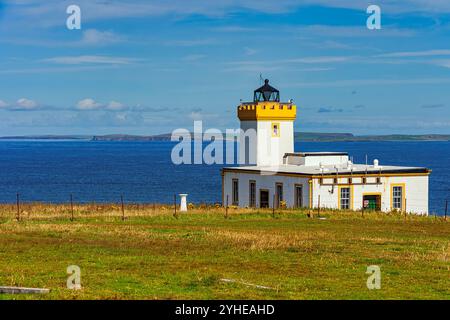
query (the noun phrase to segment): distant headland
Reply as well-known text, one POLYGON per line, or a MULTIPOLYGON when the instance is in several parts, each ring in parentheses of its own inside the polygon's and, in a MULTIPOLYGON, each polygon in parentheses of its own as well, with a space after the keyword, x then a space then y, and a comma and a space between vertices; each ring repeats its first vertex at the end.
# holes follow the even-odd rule
MULTIPOLYGON (((401 134, 379 135, 355 135, 351 133, 326 133, 304 132, 295 132, 295 141, 308 142, 350 142, 383 141, 450 141, 450 134, 434 134, 412 135, 401 134)), ((36 135, 14 136, 6 136, 0 137, 0 140, 69 140, 92 141, 125 141, 134 142, 171 141, 171 133, 166 134, 152 135, 132 135, 122 134, 100 135, 36 135)))

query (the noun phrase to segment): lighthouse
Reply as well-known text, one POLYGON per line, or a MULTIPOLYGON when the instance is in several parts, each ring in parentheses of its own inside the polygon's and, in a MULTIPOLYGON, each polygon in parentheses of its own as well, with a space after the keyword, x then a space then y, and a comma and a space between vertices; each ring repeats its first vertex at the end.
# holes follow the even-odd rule
POLYGON ((297 114, 297 107, 292 101, 280 102, 280 92, 266 80, 264 85, 253 91, 253 101, 240 103, 236 110, 240 122, 239 153, 239 164, 234 167, 226 167, 222 169, 222 196, 224 205, 232 205, 242 207, 254 207, 322 208, 348 210, 370 210, 388 212, 399 212, 428 215, 428 190, 430 169, 422 167, 409 167, 385 165, 382 161, 374 160, 372 164, 358 164, 351 161, 347 152, 295 152, 294 147, 294 124, 297 114))
POLYGON ((240 123, 241 133, 239 141, 239 151, 241 163, 247 165, 270 166, 277 166, 283 164, 284 155, 290 153, 294 153, 294 122, 296 118, 296 106, 291 101, 287 102, 280 102, 280 92, 269 84, 269 80, 266 79, 264 85, 254 91, 254 97, 252 102, 244 102, 239 105, 237 112, 240 123))

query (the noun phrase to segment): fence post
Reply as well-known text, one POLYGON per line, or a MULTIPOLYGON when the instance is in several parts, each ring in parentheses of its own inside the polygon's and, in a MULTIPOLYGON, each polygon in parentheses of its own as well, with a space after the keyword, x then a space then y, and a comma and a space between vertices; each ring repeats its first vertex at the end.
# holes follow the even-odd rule
POLYGON ((17 193, 16 198, 17 211, 17 215, 16 217, 17 221, 20 221, 20 198, 19 193, 17 193))
POLYGON ((225 217, 227 220, 228 216, 228 210, 229 200, 229 196, 228 194, 226 198, 225 211, 225 217))
POLYGON ((447 216, 448 206, 448 200, 446 200, 445 211, 445 215, 444 216, 445 220, 447 220, 447 216))
POLYGON ((70 198, 71 214, 71 221, 74 221, 74 215, 73 200, 73 196, 74 195, 70 194, 70 198))
POLYGON ((320 210, 321 206, 320 199, 320 195, 318 195, 318 217, 320 217, 320 210))
POLYGON ((272 213, 274 219, 275 216, 275 200, 276 198, 274 193, 273 198, 272 213))
POLYGON ((122 221, 126 220, 125 219, 125 215, 124 204, 123 195, 121 195, 121 203, 122 217, 122 221))
POLYGON ((176 206, 177 208, 176 198, 176 194, 174 194, 174 217, 177 218, 177 211, 176 206))
POLYGON ((406 221, 407 215, 407 198, 405 198, 405 202, 404 215, 406 221))

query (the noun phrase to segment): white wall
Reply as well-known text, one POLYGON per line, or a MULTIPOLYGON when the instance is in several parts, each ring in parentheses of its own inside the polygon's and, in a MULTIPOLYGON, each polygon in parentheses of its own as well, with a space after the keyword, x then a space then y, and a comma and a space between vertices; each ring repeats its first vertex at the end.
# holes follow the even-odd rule
MULTIPOLYGON (((248 146, 244 141, 243 137, 240 137, 239 152, 244 155, 250 152, 256 152, 255 163, 243 163, 247 165, 272 166, 283 164, 283 158, 285 153, 290 153, 294 152, 294 134, 293 121, 285 120, 275 120, 267 121, 259 120, 257 121, 241 121, 241 129, 245 132, 250 129, 256 130, 256 145, 248 146), (272 137, 272 124, 275 123, 279 124, 280 137, 272 137)), ((240 159, 252 159, 247 155, 240 159)))
POLYGON ((244 173, 225 172, 223 189, 224 193, 224 205, 228 194, 229 198, 229 205, 232 205, 232 179, 239 179, 239 207, 245 207, 249 206, 249 184, 250 180, 256 181, 256 207, 260 207, 259 190, 261 189, 265 189, 269 190, 269 205, 273 206, 273 196, 275 193, 275 187, 276 183, 283 183, 283 189, 284 199, 288 207, 293 207, 295 199, 294 188, 295 184, 301 184, 303 188, 303 205, 308 208, 309 204, 309 178, 302 178, 268 175, 264 175, 244 173))
MULTIPOLYGON (((376 181, 376 177, 368 177, 365 185, 357 184, 362 182, 361 178, 354 177, 352 181, 353 195, 352 201, 354 210, 361 210, 362 204, 363 194, 370 193, 381 193, 381 210, 387 212, 391 211, 391 189, 393 184, 405 184, 406 211, 410 213, 423 214, 428 215, 428 176, 405 176, 401 177, 381 177, 381 184, 370 184, 376 181)), ((223 189, 224 193, 224 205, 228 194, 229 198, 229 205, 232 205, 232 179, 238 179, 239 183, 239 207, 245 207, 249 206, 249 181, 252 180, 256 181, 256 206, 260 207, 259 196, 259 189, 269 189, 269 203, 271 207, 274 194, 276 183, 283 183, 284 200, 286 201, 288 207, 293 207, 295 199, 294 187, 297 183, 303 185, 303 206, 309 207, 309 178, 298 178, 289 176, 263 175, 247 173, 229 172, 225 172, 223 189)), ((325 208, 339 209, 339 190, 338 186, 319 185, 319 179, 313 179, 312 200, 314 209, 318 207, 319 199, 320 194, 320 207, 325 208)), ((348 182, 346 178, 340 178, 338 183, 345 184, 348 182)), ((333 178, 328 178, 323 181, 325 183, 332 183, 333 178)))
MULTIPOLYGON (((409 213, 424 214, 428 215, 428 176, 401 176, 397 177, 381 177, 381 184, 366 184, 363 185, 357 184, 362 182, 360 178, 353 178, 353 210, 361 210, 363 205, 362 201, 364 193, 381 193, 381 210, 386 212, 391 211, 391 189, 393 184, 405 184, 406 211, 409 213)), ((338 186, 334 186, 320 185, 318 179, 313 179, 313 207, 318 207, 319 199, 320 194, 320 206, 324 208, 331 208, 335 209, 339 208, 338 200, 339 198, 338 186)), ((376 177, 371 177, 366 181, 369 183, 375 182, 376 177)), ((343 184, 347 183, 347 178, 342 178, 338 181, 343 184)), ((325 184, 332 183, 332 178, 323 180, 325 184)))

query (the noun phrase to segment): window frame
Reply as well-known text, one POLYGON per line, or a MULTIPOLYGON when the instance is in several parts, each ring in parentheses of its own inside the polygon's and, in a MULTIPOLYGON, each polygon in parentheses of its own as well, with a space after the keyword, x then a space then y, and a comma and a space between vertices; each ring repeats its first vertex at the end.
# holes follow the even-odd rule
POLYGON ((280 137, 281 130, 280 123, 276 122, 272 122, 271 125, 271 131, 272 137, 280 137), (276 125, 277 127, 277 133, 274 132, 274 129, 276 125))
POLYGON ((396 210, 402 212, 406 209, 405 206, 406 191, 405 184, 403 183, 401 184, 392 184, 390 189, 391 191, 391 209, 392 211, 396 210), (395 188, 400 188, 401 192, 400 196, 396 195, 395 194, 395 188), (400 202, 400 207, 396 207, 395 204, 398 203, 398 199, 400 202), (397 198, 400 197, 400 199, 397 198))
POLYGON ((283 183, 279 182, 275 183, 275 197, 277 208, 280 208, 281 203, 284 199, 284 190, 283 183), (280 193, 279 191, 279 187, 281 191, 280 193))
POLYGON ((232 179, 232 205, 235 206, 239 206, 239 179, 232 179))
POLYGON ((304 189, 302 184, 294 184, 294 208, 302 208, 304 207, 303 198, 303 189, 304 189), (300 189, 300 198, 298 195, 297 190, 300 189), (299 203, 300 201, 300 206, 298 205, 299 203))
POLYGON ((250 180, 249 183, 249 207, 252 208, 256 208, 257 202, 256 204, 256 199, 257 195, 256 194, 256 181, 254 180, 250 180), (253 198, 252 195, 252 190, 253 192, 253 198), (253 189, 252 187, 253 185, 253 189))
POLYGON ((353 193, 353 186, 351 185, 345 185, 343 186, 339 186, 338 191, 338 208, 342 210, 353 210, 353 198, 354 200, 353 193), (348 199, 342 197, 342 190, 344 189, 348 189, 348 199), (342 201, 344 200, 348 200, 348 207, 343 208, 342 201))

